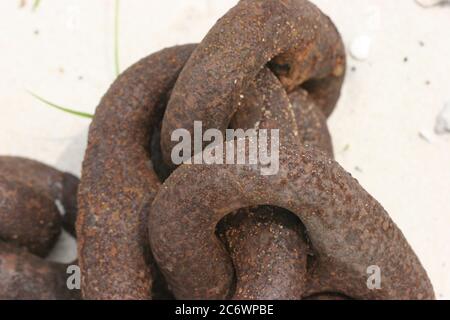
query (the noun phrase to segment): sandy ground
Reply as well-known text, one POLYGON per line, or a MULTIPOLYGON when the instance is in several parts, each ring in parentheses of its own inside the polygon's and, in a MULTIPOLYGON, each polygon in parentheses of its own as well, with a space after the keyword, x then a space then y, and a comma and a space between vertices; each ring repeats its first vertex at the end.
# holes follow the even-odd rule
MULTIPOLYGON (((338 161, 384 206, 405 234, 427 270, 439 299, 450 299, 450 135, 436 136, 433 131, 437 115, 450 98, 450 7, 421 8, 412 0, 314 0, 335 22, 349 47, 359 38, 371 40, 371 47, 362 47, 367 59, 359 61, 349 56, 349 70, 342 97, 336 110, 329 122, 338 161)), ((30 90, 52 101, 87 112, 93 112, 99 100, 114 79, 113 37, 114 2, 85 0, 43 0, 36 11, 31 10, 32 1, 11 0, 0 2, 0 50, 0 153, 31 157, 79 175, 85 146, 89 121, 48 108, 25 91, 30 90)), ((120 13, 120 57, 122 69, 152 52, 171 45, 200 41, 207 31, 236 1, 216 0, 168 0, 162 1, 128 0, 122 2, 120 13)), ((52 258, 68 261, 74 254, 74 241, 65 237, 52 258)))

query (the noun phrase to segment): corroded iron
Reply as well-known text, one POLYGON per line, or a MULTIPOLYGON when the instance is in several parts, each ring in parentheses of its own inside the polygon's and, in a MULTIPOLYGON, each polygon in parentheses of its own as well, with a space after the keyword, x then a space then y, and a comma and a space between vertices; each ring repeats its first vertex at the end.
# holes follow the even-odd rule
POLYGON ((234 213, 227 215, 218 225, 219 236, 223 241, 232 261, 236 277, 235 284, 236 288, 232 294, 232 299, 257 300, 284 300, 301 299, 306 289, 307 261, 308 249, 299 220, 288 211, 277 207, 264 206, 251 208, 241 209, 234 213))
POLYGON ((90 129, 79 195, 80 212, 77 226, 83 297, 89 299, 143 299, 169 297, 171 292, 179 299, 205 298, 264 299, 432 299, 434 294, 426 273, 401 233, 381 206, 347 173, 333 159, 333 150, 326 122, 338 99, 345 73, 345 51, 339 34, 331 21, 317 7, 304 0, 242 0, 219 21, 200 44, 169 48, 147 57, 130 68, 116 80, 99 105, 90 129), (281 147, 279 174, 262 177, 253 165, 184 165, 175 170, 170 158, 172 149, 171 133, 178 128, 193 130, 194 121, 202 121, 205 128, 280 129, 281 147), (383 289, 372 291, 366 287, 366 268, 376 263, 383 271, 383 289))
MULTIPOLYGON (((433 289, 424 269, 400 231, 379 203, 333 160, 333 148, 326 122, 338 100, 346 69, 345 52, 341 37, 330 19, 307 0, 242 0, 211 28, 202 43, 168 48, 145 58, 120 75, 101 101, 91 125, 78 198, 79 210, 76 229, 83 299, 285 299, 330 300, 358 299, 434 299, 433 289), (193 133, 193 121, 202 121, 204 129, 280 129, 280 170, 273 175, 262 176, 257 165, 183 165, 176 169, 170 158, 173 145, 170 134, 179 127, 193 133), (372 291, 367 285, 367 267, 377 265, 382 273, 382 289, 372 291)), ((34 161, 15 157, 0 157, 0 299, 80 299, 80 292, 67 290, 65 266, 44 260, 60 233, 62 224, 73 235, 77 209, 78 178, 34 161)))
POLYGON ((15 157, 0 157, 0 299, 80 299, 80 292, 76 290, 69 290, 66 285, 66 271, 67 265, 51 262, 44 260, 55 244, 60 234, 64 219, 60 215, 69 212, 70 218, 66 218, 65 227, 70 230, 74 227, 73 222, 76 212, 76 192, 78 184, 78 179, 70 174, 62 172, 36 161, 15 157))
POLYGON ((364 190, 356 180, 323 152, 295 145, 280 146, 280 172, 271 176, 263 176, 251 165, 182 165, 166 181, 154 201, 149 218, 150 238, 154 256, 177 298, 203 298, 216 299, 230 296, 233 285, 233 268, 228 253, 215 236, 216 226, 223 217, 238 209, 261 205, 270 205, 286 209, 296 215, 303 224, 314 254, 308 264, 308 275, 306 283, 305 297, 316 294, 331 292, 357 299, 434 299, 434 292, 425 271, 400 231, 379 203, 364 190), (383 284, 381 290, 370 290, 367 286, 367 267, 377 265, 382 270, 383 284), (202 181, 193 185, 192 181, 202 181))
POLYGON ((66 300, 80 299, 80 290, 68 290, 66 283, 67 276, 66 271, 67 266, 65 265, 46 261, 29 253, 26 249, 17 247, 0 241, 0 300, 66 300))
POLYGON ((193 134, 194 121, 202 121, 205 128, 216 128, 224 131, 237 109, 246 84, 254 79, 263 67, 268 64, 281 81, 289 94, 302 84, 318 102, 326 116, 330 114, 338 98, 345 71, 345 50, 340 36, 330 19, 315 6, 306 0, 270 0, 264 1, 242 0, 223 17, 215 25, 195 50, 181 73, 170 97, 162 126, 161 143, 164 160, 171 166, 171 151, 174 145, 171 139, 171 133, 178 128, 186 129, 193 134))
POLYGON ((0 175, 0 240, 6 241, 22 247, 26 247, 30 252, 39 256, 44 257, 48 254, 56 242, 61 231, 61 217, 53 201, 35 190, 18 182, 8 180, 0 175))
POLYGON ((99 105, 90 128, 88 146, 83 165, 82 179, 79 192, 79 216, 77 224, 79 262, 82 273, 82 289, 83 297, 89 299, 147 299, 152 297, 152 289, 155 273, 147 236, 147 212, 160 186, 160 182, 153 166, 150 144, 155 129, 161 120, 164 110, 166 95, 173 86, 181 69, 189 58, 194 46, 187 45, 166 49, 147 57, 130 68, 117 79, 99 105))
MULTIPOLYGON (((255 1, 242 1, 220 20, 194 52, 180 76, 171 95, 162 128, 162 149, 167 161, 170 148, 166 149, 169 133, 177 127, 190 128, 195 119, 206 123, 206 128, 227 128, 232 117, 231 128, 280 129, 281 142, 296 141, 320 147, 332 155, 331 140, 326 127, 325 111, 329 116, 339 95, 345 68, 345 55, 340 37, 333 24, 309 2, 291 2, 282 4, 278 1, 259 2, 255 1), (302 10, 309 11, 310 25, 302 19, 300 28, 298 19, 302 10), (254 22, 266 20, 276 10, 280 19, 259 24, 254 22), (281 84, 267 68, 260 70, 267 62, 272 71, 278 75, 281 84), (279 20, 292 31, 284 33, 279 20), (252 59, 236 56, 240 54, 252 54, 252 59), (309 84, 310 93, 300 86, 309 84), (310 37, 305 43, 299 40, 304 37, 310 37), (238 35, 231 30, 242 29, 238 35), (293 11, 286 13, 284 6, 293 11), (249 28, 241 29, 249 23, 249 28), (210 73, 214 79, 208 80, 210 73), (266 33, 273 33, 269 38, 266 33)), ((235 298, 251 298, 257 296, 275 299, 299 299, 302 295, 301 282, 297 279, 304 271, 286 263, 293 277, 282 286, 278 283, 272 286, 267 282, 277 283, 276 274, 289 280, 289 272, 272 272, 272 279, 266 278, 261 285, 251 284, 254 288, 235 298)), ((277 225, 266 220, 263 224, 254 217, 252 227, 255 237, 272 234, 277 225)), ((228 243, 233 243, 234 237, 241 233, 228 229, 228 243)), ((238 273, 237 285, 245 286, 242 276, 238 273)), ((286 238, 286 243, 298 243, 293 234, 290 239, 286 238)), ((271 260, 282 259, 283 252, 279 249, 279 256, 273 255, 271 260)), ((244 266, 233 261, 237 270, 244 266)), ((302 251, 298 246, 293 251, 302 251)), ((253 256, 257 256, 256 246, 253 256)), ((276 213, 279 208, 272 208, 276 213)), ((306 252, 301 256, 306 259, 306 252)))
POLYGON ((6 178, 10 181, 14 181, 22 185, 30 188, 46 197, 56 205, 61 212, 62 216, 62 222, 65 229, 73 235, 75 235, 75 226, 77 210, 77 191, 79 182, 78 178, 71 174, 66 172, 62 172, 40 162, 20 157, 6 156, 0 157, 0 175, 6 178))
MULTIPOLYGON (((242 209, 225 217, 221 225, 221 233, 232 259, 236 277, 236 288, 232 299, 300 299, 304 296, 306 277, 306 265, 307 257, 310 251, 301 234, 302 226, 300 220, 287 217, 289 213, 280 208, 268 206, 242 209)), ((299 88, 288 96, 278 79, 268 69, 264 68, 247 88, 242 104, 231 123, 231 127, 244 129, 278 129, 282 144, 297 142, 316 147, 332 154, 332 148, 331 139, 326 126, 326 120, 321 111, 308 96, 303 89, 299 88)))

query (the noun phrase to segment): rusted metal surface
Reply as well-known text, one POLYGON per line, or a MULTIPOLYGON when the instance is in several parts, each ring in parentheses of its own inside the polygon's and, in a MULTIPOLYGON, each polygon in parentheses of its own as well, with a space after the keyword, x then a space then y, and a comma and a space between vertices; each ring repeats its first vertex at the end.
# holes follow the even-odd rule
POLYGON ((323 292, 335 292, 357 299, 433 299, 434 295, 432 287, 424 269, 402 234, 380 204, 367 193, 354 178, 322 152, 293 145, 280 147, 280 172, 275 176, 262 176, 254 167, 246 165, 183 165, 171 175, 160 190, 152 206, 149 221, 150 238, 154 256, 177 298, 224 298, 230 295, 233 282, 233 268, 227 252, 215 237, 216 224, 227 214, 239 209, 260 205, 270 205, 283 208, 297 215, 305 227, 314 255, 308 265, 308 278, 305 296, 323 292), (383 272, 383 287, 379 290, 369 290, 367 286, 367 266, 378 265, 383 272), (202 181, 194 185, 192 181, 202 181))
POLYGON ((79 299, 80 294, 79 290, 68 290, 66 284, 66 265, 49 262, 31 254, 25 249, 0 241, 0 300, 66 300, 79 299))
MULTIPOLYGON (((36 161, 17 157, 0 157, 0 299, 79 299, 80 293, 76 290, 70 291, 66 285, 66 265, 46 261, 42 258, 48 254, 55 244, 60 234, 63 219, 60 214, 69 213, 72 220, 76 215, 76 195, 78 183, 78 179, 70 174, 64 173, 36 161), (62 212, 58 211, 58 201, 62 212)), ((73 222, 66 227, 74 227, 73 222)))
MULTIPOLYGON (((88 299, 297 299, 320 300, 370 299, 434 299, 434 292, 425 271, 400 231, 379 203, 333 160, 333 149, 326 121, 336 105, 345 74, 345 51, 339 34, 332 22, 317 7, 305 0, 242 0, 212 28, 201 44, 173 47, 153 54, 132 66, 117 79, 101 101, 91 125, 78 198, 80 211, 77 220, 78 249, 82 280, 82 297, 88 299), (204 129, 280 129, 280 170, 275 175, 263 176, 256 165, 183 165, 175 170, 170 158, 172 148, 171 133, 178 128, 188 129, 192 134, 194 121, 202 121, 204 129), (377 265, 382 272, 382 288, 371 291, 367 285, 367 267, 377 265)), ((66 289, 66 266, 41 260, 53 246, 63 224, 73 234, 77 208, 78 179, 37 162, 17 157, 0 157, 0 299, 79 299, 79 292, 66 289), (63 223, 58 211, 59 203, 64 209, 63 223)))
MULTIPOLYGON (((306 262, 309 249, 301 235, 301 222, 292 216, 284 209, 268 206, 242 209, 225 217, 221 224, 221 232, 234 266, 236 288, 232 299, 301 299, 304 295, 306 279, 306 262)), ((332 153, 331 140, 327 130, 325 117, 316 117, 322 113, 308 97, 307 93, 302 89, 298 89, 288 97, 280 82, 270 70, 264 68, 253 82, 248 85, 242 99, 242 103, 231 123, 231 127, 238 129, 278 129, 282 145, 297 142, 324 149, 332 153)))
POLYGON ((153 131, 162 117, 164 105, 160 103, 173 85, 180 71, 193 50, 193 44, 167 49, 147 57, 130 68, 117 79, 99 105, 90 128, 88 146, 83 165, 82 180, 79 192, 79 216, 77 224, 79 262, 82 273, 82 289, 83 297, 89 299, 151 299, 153 279, 151 269, 152 262, 147 233, 147 213, 160 185, 158 177, 154 170, 149 147, 153 131))
POLYGON ((230 124, 231 128, 241 129, 245 130, 250 129, 279 129, 281 138, 300 142, 309 146, 319 148, 331 156, 333 155, 333 151, 332 140, 326 122, 327 120, 323 113, 316 103, 303 88, 299 88, 287 96, 281 91, 274 95, 275 90, 282 90, 282 88, 274 89, 269 89, 276 84, 267 83, 270 76, 261 72, 256 81, 257 87, 250 87, 246 90, 242 104, 235 115, 230 124), (293 120, 295 124, 291 123, 293 120))
POLYGON ((318 102, 311 97, 308 92, 300 88, 289 95, 289 99, 293 108, 299 132, 299 142, 310 147, 314 147, 327 153, 330 157, 334 157, 333 153, 333 148, 331 136, 327 124, 327 119, 317 104, 318 102))
POLYGON ((225 129, 238 107, 240 97, 246 84, 254 79, 263 67, 269 62, 269 66, 280 79, 288 93, 303 84, 314 83, 310 88, 312 96, 321 95, 319 104, 326 115, 330 114, 338 97, 345 71, 345 51, 339 34, 330 19, 311 3, 303 0, 270 0, 264 1, 242 0, 223 17, 216 24, 193 53, 180 75, 171 95, 162 126, 161 142, 164 159, 168 165, 172 165, 170 156, 174 143, 170 139, 172 132, 180 127, 186 129, 193 134, 193 121, 202 121, 205 128, 225 129))
POLYGON ((62 211, 62 222, 65 229, 74 235, 75 225, 77 210, 77 192, 79 179, 73 175, 69 173, 59 171, 49 166, 39 162, 25 158, 8 156, 0 156, 0 175, 11 181, 15 181, 30 188, 46 197, 51 201, 58 205, 62 211))
POLYGON ((301 224, 299 220, 289 212, 280 208, 267 206, 242 209, 235 213, 227 215, 219 224, 219 231, 232 260, 236 277, 236 287, 233 293, 232 299, 257 300, 271 300, 302 299, 306 286, 306 267, 308 248, 302 235, 301 224))
POLYGON ((229 126, 234 129, 244 129, 242 130, 253 129, 257 130, 264 129, 275 129, 279 130, 280 143, 299 139, 299 133, 297 120, 294 111, 287 94, 280 82, 272 72, 267 68, 263 68, 256 78, 247 85, 245 90, 240 96, 239 108, 229 126))
POLYGON ((175 297, 181 299, 203 298, 266 299, 429 299, 435 297, 427 275, 401 233, 384 210, 354 179, 332 160, 333 149, 326 122, 338 99, 345 72, 345 54, 341 38, 331 21, 309 2, 302 0, 243 0, 216 24, 201 44, 170 48, 145 58, 120 76, 102 100, 91 125, 79 196, 80 214, 77 222, 83 297, 90 299, 141 299, 170 297, 160 270, 175 297), (281 147, 279 174, 263 177, 253 165, 184 165, 174 171, 170 156, 173 144, 170 140, 171 133, 178 128, 193 130, 194 121, 202 121, 204 128, 280 129, 281 147), (377 264, 383 271, 383 288, 375 291, 367 289, 367 266, 377 264), (147 224, 151 247, 147 240, 147 224))
MULTIPOLYGON (((165 127, 169 122, 169 129, 173 118, 177 122, 182 121, 182 128, 189 128, 195 120, 207 121, 206 127, 224 129, 236 110, 230 101, 234 102, 239 108, 231 123, 232 128, 279 129, 282 143, 290 141, 299 141, 321 147, 332 155, 331 140, 326 127, 325 117, 319 107, 330 113, 339 94, 345 67, 345 57, 339 35, 331 22, 327 25, 319 25, 319 31, 310 37, 310 42, 301 46, 298 40, 302 36, 295 32, 267 37, 267 42, 278 45, 278 48, 261 47, 259 41, 254 42, 254 32, 239 32, 240 39, 236 40, 232 30, 267 15, 271 14, 274 6, 279 10, 283 8, 280 3, 269 3, 241 1, 238 6, 221 19, 194 52, 182 73, 172 93, 167 112, 163 122, 162 141, 163 151, 170 129, 164 137, 165 127), (258 74, 258 70, 269 60, 261 60, 259 65, 252 65, 253 61, 235 57, 236 61, 222 60, 222 55, 236 49, 231 42, 240 41, 237 51, 241 48, 252 53, 252 58, 266 54, 272 58, 276 51, 279 55, 268 64, 291 94, 292 104, 285 90, 268 69, 264 68, 258 74), (315 78, 322 95, 316 104, 304 89, 297 87, 307 81, 315 78), (224 90, 222 85, 233 80, 233 90, 228 97, 226 92, 215 92, 214 90, 224 90), (223 106, 222 115, 209 119, 208 108, 217 114, 217 106, 223 106), (210 81, 203 82, 209 71, 214 74, 214 82, 209 86, 210 81), (221 30, 220 38, 214 37, 214 30, 221 30), (251 11, 252 6, 260 7, 260 11, 256 13, 251 11), (231 74, 237 70, 243 74, 237 76, 231 74), (183 101, 177 100, 178 90, 183 101), (287 66, 290 70, 281 70, 281 66, 287 66), (245 80, 239 86, 238 82, 241 77, 245 80), (333 88, 325 90, 331 83, 333 88), (202 55, 202 50, 206 50, 207 54, 202 55), (203 79, 197 79, 201 74, 203 79), (329 30, 335 31, 327 34, 329 30)), ((243 289, 246 294, 238 294, 235 298, 250 298, 257 295, 273 298, 301 299, 301 281, 298 280, 303 271, 287 263, 284 268, 289 268, 290 272, 273 273, 272 278, 279 274, 286 279, 293 275, 291 281, 284 281, 285 286, 281 287, 276 279, 265 278, 262 284, 251 283, 253 290, 243 289), (275 283, 272 288, 268 283, 269 279, 275 283)), ((256 218, 253 222, 253 232, 256 238, 264 234, 268 235, 276 229, 276 223, 260 224, 256 218)), ((279 14, 284 23, 295 29, 296 23, 291 21, 292 15, 279 14)), ((229 243, 233 242, 237 230, 230 228, 228 232, 229 243)), ((307 8, 316 12, 316 17, 327 20, 322 14, 315 11, 309 3, 303 3, 307 8)), ((282 259, 284 252, 280 249, 279 256, 273 255, 271 260, 282 259)), ((287 243, 295 243, 296 236, 286 237, 287 243)), ((271 26, 266 23, 263 28, 275 27, 279 31, 279 23, 275 23, 271 26)), ((236 283, 245 286, 241 276, 236 283)), ((261 32, 257 32, 256 37, 265 37, 261 32)), ((308 26, 302 21, 305 32, 308 26)), ((257 257, 257 249, 252 256, 257 257)), ((297 246, 293 251, 300 250, 297 246)), ((293 3, 294 7, 300 3, 293 3)))
POLYGON ((26 247, 30 252, 39 256, 44 257, 48 254, 56 242, 61 231, 61 217, 53 201, 44 195, 33 189, 16 181, 11 181, 0 175, 0 240, 6 241, 22 247, 26 247))

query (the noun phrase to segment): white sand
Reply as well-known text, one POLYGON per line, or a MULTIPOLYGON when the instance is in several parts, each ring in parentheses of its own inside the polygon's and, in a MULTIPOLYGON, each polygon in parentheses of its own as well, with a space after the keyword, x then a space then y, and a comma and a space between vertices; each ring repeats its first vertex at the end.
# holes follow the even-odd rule
MULTIPOLYGON (((349 47, 354 39, 368 36, 371 40, 368 55, 361 62, 349 57, 349 69, 355 67, 355 71, 349 71, 341 100, 330 122, 337 158, 386 209, 402 230, 423 263, 431 278, 438 298, 450 299, 450 135, 436 136, 433 131, 436 117, 450 99, 450 7, 422 8, 413 0, 314 0, 316 4, 333 18, 349 47)), ((91 113, 114 78, 113 57, 113 1, 65 0, 44 0, 36 12, 32 12, 30 0, 24 8, 19 8, 20 0, 0 1, 0 50, 0 153, 31 157, 79 175, 89 121, 56 111, 43 105, 24 91, 29 89, 55 102, 91 113)), ((216 0, 168 0, 162 1, 122 0, 120 37, 121 67, 126 67, 147 54, 171 45, 199 41, 216 20, 236 1, 216 0)), ((73 251, 73 242, 68 247, 73 251)))

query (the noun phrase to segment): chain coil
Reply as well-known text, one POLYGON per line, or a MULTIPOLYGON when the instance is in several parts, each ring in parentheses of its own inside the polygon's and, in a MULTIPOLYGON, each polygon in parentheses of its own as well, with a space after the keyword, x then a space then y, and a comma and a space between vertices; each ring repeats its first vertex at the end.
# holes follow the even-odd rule
POLYGON ((218 21, 200 44, 168 48, 143 59, 122 74, 102 99, 91 125, 79 194, 80 211, 77 226, 83 297, 91 299, 144 299, 174 296, 179 299, 343 299, 432 299, 434 295, 430 282, 421 264, 401 233, 378 202, 334 161, 331 140, 326 123, 338 100, 345 73, 345 50, 340 36, 331 20, 306 0, 243 0, 218 21), (262 176, 251 165, 173 165, 171 155, 174 145, 170 135, 177 129, 184 129, 193 134, 195 121, 201 121, 205 127, 224 131, 228 128, 280 129, 280 171, 274 176, 262 176), (383 289, 372 291, 366 287, 366 267, 377 264, 383 271, 383 289))

